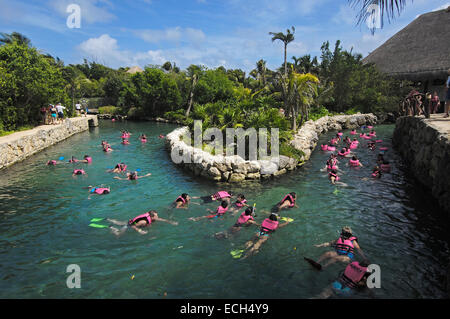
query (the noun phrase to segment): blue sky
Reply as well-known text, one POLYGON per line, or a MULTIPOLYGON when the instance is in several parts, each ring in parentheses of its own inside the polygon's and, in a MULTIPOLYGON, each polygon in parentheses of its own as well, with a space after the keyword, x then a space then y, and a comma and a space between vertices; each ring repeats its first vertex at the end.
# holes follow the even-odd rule
POLYGON ((155 64, 161 64, 167 61, 174 62, 183 69, 192 64, 202 64, 212 69, 222 65, 228 68, 241 68, 247 72, 253 69, 260 58, 266 60, 269 68, 274 69, 283 64, 283 44, 278 41, 272 43, 269 32, 284 32, 293 25, 296 29, 294 42, 288 44, 288 58, 308 54, 320 56, 320 47, 323 42, 329 40, 332 47, 339 38, 344 48, 366 55, 375 49, 421 14, 450 5, 450 1, 422 0, 409 1, 405 9, 397 19, 372 35, 366 25, 356 26, 356 11, 349 6, 347 0, 155 0, 59 0, 23 1, 0 0, 0 32, 20 32, 30 38, 33 45, 43 52, 61 58, 66 64, 83 62, 83 58, 113 67, 155 64), (66 22, 69 15, 66 10, 70 3, 78 4, 81 9, 81 28, 68 28, 66 22))

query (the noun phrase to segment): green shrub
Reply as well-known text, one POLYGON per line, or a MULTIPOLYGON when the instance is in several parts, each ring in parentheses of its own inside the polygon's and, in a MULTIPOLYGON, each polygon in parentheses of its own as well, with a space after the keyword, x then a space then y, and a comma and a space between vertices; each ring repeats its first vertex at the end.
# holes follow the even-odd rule
POLYGON ((301 161, 302 157, 304 156, 304 152, 301 151, 296 149, 291 145, 287 143, 281 143, 279 150, 280 155, 282 155, 290 157, 296 159, 297 161, 301 161))
POLYGON ((119 107, 113 106, 101 106, 103 107, 99 107, 98 110, 99 114, 104 114, 117 115, 121 113, 121 109, 119 107))

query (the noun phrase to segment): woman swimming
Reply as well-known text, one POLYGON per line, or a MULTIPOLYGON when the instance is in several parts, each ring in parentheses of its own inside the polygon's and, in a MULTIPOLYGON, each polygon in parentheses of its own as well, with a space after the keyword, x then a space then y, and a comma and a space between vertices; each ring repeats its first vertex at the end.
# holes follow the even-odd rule
POLYGON ((124 226, 120 230, 115 227, 110 226, 111 231, 118 236, 124 233, 129 226, 141 234, 147 234, 147 231, 142 230, 142 228, 150 226, 153 222, 159 221, 169 223, 173 225, 178 225, 178 222, 176 222, 160 218, 155 210, 151 210, 143 214, 137 216, 127 222, 118 221, 114 219, 106 219, 110 222, 116 225, 120 226, 124 226))
POLYGON ((269 239, 269 235, 275 232, 279 228, 286 226, 289 222, 288 221, 282 224, 279 224, 278 219, 278 214, 272 213, 268 218, 264 219, 261 225, 259 232, 249 241, 245 245, 246 252, 242 260, 258 252, 261 245, 269 239))
POLYGON ((341 231, 339 238, 333 241, 324 243, 323 244, 313 245, 316 247, 334 247, 336 250, 327 252, 321 255, 317 261, 315 262, 308 258, 304 258, 312 265, 319 270, 323 269, 334 263, 338 261, 347 263, 351 262, 354 258, 354 250, 356 250, 364 259, 365 257, 357 241, 357 237, 353 236, 351 228, 348 226, 344 226, 341 231), (327 263, 323 266, 320 265, 321 261, 329 259, 327 263))
POLYGON ((134 172, 128 172, 126 178, 122 178, 117 176, 113 177, 116 179, 123 180, 135 180, 150 176, 153 174, 149 173, 143 176, 138 176, 138 172, 136 171, 132 171, 134 172))
POLYGON ((272 212, 279 212, 283 209, 293 208, 294 207, 298 208, 298 206, 296 203, 297 196, 295 192, 291 192, 283 197, 283 199, 277 204, 273 207, 272 212))
POLYGON ((190 197, 187 193, 184 193, 177 197, 177 198, 174 202, 176 210, 177 209, 182 208, 187 209, 191 198, 190 197))

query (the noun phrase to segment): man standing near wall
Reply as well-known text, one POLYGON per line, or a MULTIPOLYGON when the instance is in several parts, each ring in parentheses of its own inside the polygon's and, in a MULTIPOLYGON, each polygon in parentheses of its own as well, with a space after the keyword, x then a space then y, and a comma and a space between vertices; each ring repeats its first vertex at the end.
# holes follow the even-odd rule
POLYGON ((64 118, 64 115, 63 110, 67 108, 63 106, 59 103, 56 106, 56 107, 58 114, 58 122, 61 122, 61 124, 64 118))

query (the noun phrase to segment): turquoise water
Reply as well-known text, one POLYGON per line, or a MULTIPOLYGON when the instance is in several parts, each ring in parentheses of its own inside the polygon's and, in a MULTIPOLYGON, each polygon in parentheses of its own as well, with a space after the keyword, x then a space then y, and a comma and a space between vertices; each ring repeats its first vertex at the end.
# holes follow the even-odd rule
MULTIPOLYGON (((218 185, 194 178, 171 163, 162 141, 156 137, 174 130, 174 125, 145 122, 101 122, 99 127, 72 137, 0 172, 0 298, 163 298, 166 293, 168 298, 307 298, 317 295, 338 276, 344 265, 336 264, 319 273, 303 260, 303 256, 317 258, 329 248, 317 248, 312 245, 336 239, 341 226, 350 225, 358 237, 360 245, 372 263, 381 266, 381 288, 372 291, 373 295, 359 294, 360 298, 445 298, 449 247, 448 221, 428 193, 415 183, 402 166, 399 158, 391 148, 392 125, 375 126, 377 134, 390 149, 386 156, 393 166, 392 173, 383 175, 381 180, 361 179, 370 175, 377 152, 370 152, 363 143, 356 151, 365 167, 354 169, 339 165, 345 171, 341 181, 349 187, 335 187, 330 184, 325 173, 320 171, 329 155, 316 147, 309 162, 300 169, 271 181, 243 183, 239 185, 218 185), (236 193, 243 192, 250 203, 257 202, 257 209, 268 210, 288 192, 296 191, 300 207, 284 213, 295 221, 274 233, 256 255, 244 260, 233 259, 229 251, 239 248, 256 233, 257 227, 244 228, 234 237, 224 240, 216 240, 212 235, 233 225, 237 217, 228 216, 213 220, 189 221, 188 217, 205 215, 206 208, 215 209, 215 204, 193 205, 187 210, 172 210, 169 204, 184 191, 193 196, 203 196, 222 189, 230 189, 236 193), (178 226, 160 222, 152 225, 147 236, 129 230, 121 237, 114 236, 109 230, 89 227, 90 220, 95 217, 107 217, 125 221, 150 209, 156 209, 161 217, 178 221, 178 226), (136 181, 117 180, 105 170, 123 160, 130 169, 141 169, 141 175, 151 172, 152 176, 136 181), (72 155, 81 158, 86 154, 93 156, 93 164, 68 164, 46 167, 47 160, 64 156, 67 160, 72 155), (68 289, 66 267, 75 263, 81 267, 81 289, 68 289), (110 195, 88 197, 87 186, 102 184, 112 187, 110 195), (131 145, 120 145, 120 128, 132 131, 131 145), (108 154, 101 151, 101 140, 108 140, 116 151, 108 154), (88 175, 71 177, 74 166, 84 168, 88 175), (143 145, 137 139, 141 132, 147 134, 149 142, 143 145)), ((320 137, 319 146, 336 133, 330 132, 320 137)))

